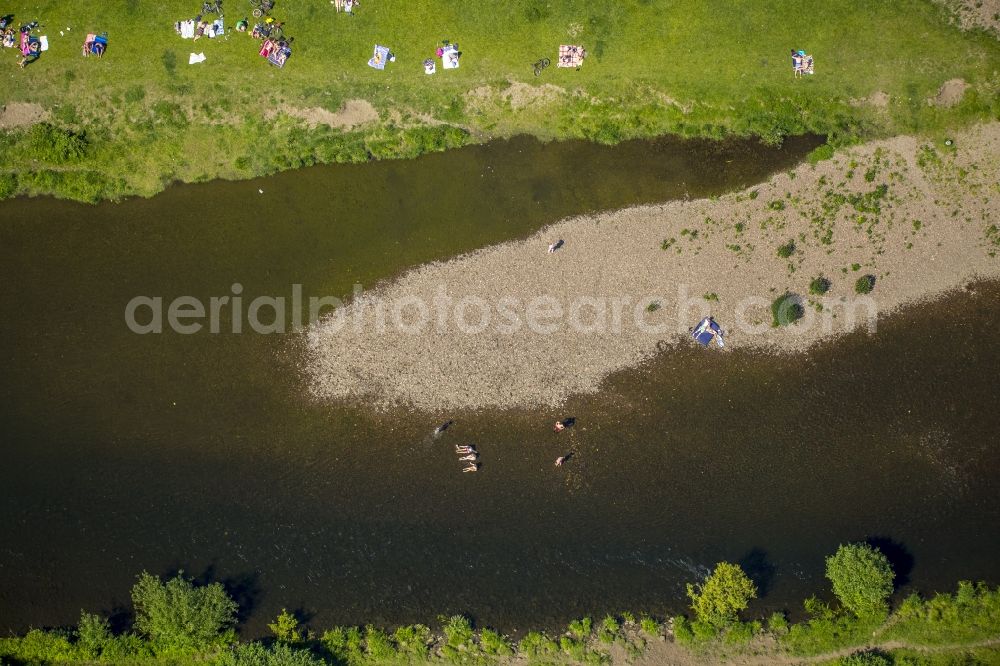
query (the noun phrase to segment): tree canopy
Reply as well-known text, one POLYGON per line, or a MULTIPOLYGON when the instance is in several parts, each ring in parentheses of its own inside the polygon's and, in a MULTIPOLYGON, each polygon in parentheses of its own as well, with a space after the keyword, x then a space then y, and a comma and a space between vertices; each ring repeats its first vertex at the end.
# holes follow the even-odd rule
POLYGON ((826 559, 826 576, 831 581, 834 593, 845 608, 860 618, 873 619, 884 618, 888 613, 888 599, 893 590, 894 573, 888 559, 880 550, 866 543, 855 543, 840 546, 835 554, 826 559))
POLYGON ((688 584, 687 593, 692 602, 692 608, 698 620, 716 627, 722 627, 738 619, 738 613, 746 609, 750 601, 758 596, 756 586, 739 566, 731 563, 723 562, 717 564, 714 570, 703 583, 697 586, 688 584))
POLYGON ((180 573, 165 583, 147 572, 142 572, 132 590, 132 598, 136 616, 135 627, 150 640, 158 653, 189 652, 201 650, 228 642, 234 638, 234 628, 238 606, 228 595, 219 582, 197 587, 180 573))

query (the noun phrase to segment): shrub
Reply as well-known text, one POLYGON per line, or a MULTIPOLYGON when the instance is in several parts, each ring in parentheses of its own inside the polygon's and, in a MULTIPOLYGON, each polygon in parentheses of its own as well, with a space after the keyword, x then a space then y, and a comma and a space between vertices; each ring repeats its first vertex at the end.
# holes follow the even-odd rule
POLYGON ((568 629, 569 633, 578 639, 582 640, 590 636, 592 632, 592 620, 589 616, 584 618, 570 622, 568 629))
POLYGON ((490 655, 501 656, 509 656, 513 655, 513 648, 510 642, 501 634, 493 630, 487 628, 480 631, 480 643, 485 653, 490 655))
POLYGON ((61 164, 81 159, 85 156, 88 145, 86 137, 66 129, 58 128, 48 123, 40 123, 33 126, 27 133, 25 150, 28 158, 52 164, 61 164))
POLYGON ((620 629, 620 625, 617 619, 611 615, 606 615, 602 621, 598 633, 598 637, 601 642, 608 643, 613 643, 620 629))
POLYGON ((237 645, 231 650, 225 652, 216 662, 221 666, 323 666, 324 662, 306 650, 296 650, 285 644, 277 644, 270 649, 258 642, 237 645))
POLYGON ((716 638, 719 632, 719 628, 712 624, 700 620, 696 620, 691 623, 691 629, 694 636, 694 640, 698 642, 707 642, 716 638))
POLYGON ((196 586, 181 573, 165 583, 155 576, 143 571, 131 592, 136 617, 135 627, 149 639, 157 653, 190 652, 202 650, 232 641, 234 637, 233 629, 236 618, 237 605, 226 593, 220 583, 214 583, 204 586, 196 586))
POLYGON ((772 321, 772 327, 784 326, 794 322, 801 318, 804 314, 804 309, 801 304, 799 297, 789 292, 786 292, 774 300, 771 305, 772 321))
POLYGON ((871 275, 864 275, 855 281, 855 292, 858 294, 866 294, 871 293, 874 288, 876 280, 875 276, 871 275))
POLYGON ((557 643, 540 632, 528 632, 519 643, 519 650, 529 657, 536 657, 553 654, 560 649, 557 643))
POLYGON ((652 637, 659 636, 661 632, 661 624, 648 615, 642 615, 640 619, 640 626, 643 632, 652 637))
POLYGON ((443 631, 447 640, 448 644, 455 647, 467 645, 472 641, 474 634, 472 629, 470 620, 464 616, 460 615, 455 615, 443 620, 443 631))
POLYGON ((842 657, 836 662, 839 666, 891 666, 893 662, 891 658, 884 653, 877 650, 865 650, 842 657))
POLYGON ((393 637, 400 653, 417 659, 426 657, 428 653, 428 646, 431 641, 431 633, 428 627, 421 624, 398 627, 393 637))
POLYGON ((737 622, 729 626, 726 630, 723 636, 723 640, 729 644, 747 644, 753 639, 754 635, 760 632, 761 628, 761 624, 757 621, 751 622, 737 622))
POLYGON ((112 637, 108 620, 96 614, 81 612, 81 617, 77 629, 78 647, 90 658, 98 658, 112 637))
POLYGON ((80 657, 67 632, 55 631, 45 631, 34 629, 21 638, 6 639, 14 643, 2 652, 6 658, 8 655, 18 663, 34 664, 64 661, 71 661, 80 657))
POLYGON ((299 621, 293 614, 289 613, 283 608, 279 615, 274 623, 269 623, 268 626, 278 642, 288 642, 292 643, 301 641, 302 637, 299 627, 299 621))
POLYGON ((699 621, 715 627, 725 626, 737 620, 738 613, 747 607, 750 600, 756 598, 757 590, 755 585, 738 565, 722 562, 717 564, 713 572, 700 584, 696 586, 689 584, 686 592, 692 603, 691 607, 699 621))
POLYGON ((771 614, 768 619, 768 629, 773 633, 780 636, 786 634, 789 629, 789 623, 784 613, 776 611, 771 614))
POLYGON ((17 175, 12 173, 0 173, 0 200, 12 197, 17 193, 19 187, 18 182, 17 175))
POLYGON ((768 209, 776 211, 780 211, 785 209, 785 203, 780 200, 772 200, 768 205, 768 209))
POLYGON ((785 244, 778 247, 777 252, 777 256, 783 259, 788 258, 793 254, 796 248, 794 241, 791 240, 785 244))
POLYGON ((388 635, 382 630, 371 625, 365 626, 365 652, 369 659, 377 663, 386 661, 396 656, 396 651, 394 646, 388 635))
POLYGON ((360 630, 356 627, 344 628, 340 626, 324 632, 321 638, 321 643, 334 659, 335 663, 355 664, 363 661, 365 657, 362 648, 362 638, 360 630))
POLYGON ((831 286, 831 281, 821 275, 815 278, 810 282, 809 289, 809 294, 814 295, 823 295, 827 293, 831 286))
POLYGON ((915 594, 906 599, 894 616, 896 620, 886 632, 886 637, 921 645, 938 645, 976 642, 996 635, 996 627, 1000 626, 1000 588, 991 589, 984 583, 973 584, 967 581, 961 581, 955 594, 938 594, 926 601, 915 594))
POLYGON ((793 655, 813 655, 837 650, 847 647, 863 644, 865 640, 870 638, 872 630, 878 626, 879 622, 860 621, 847 613, 834 611, 830 606, 812 596, 803 603, 807 612, 812 617, 806 622, 790 625, 788 634, 779 640, 793 655))
POLYGON ((831 581, 834 593, 846 609, 862 619, 882 619, 888 614, 888 599, 892 592, 894 575, 891 565, 883 553, 869 544, 857 543, 840 546, 835 554, 826 559, 826 576, 831 581))
POLYGON ((676 641, 682 644, 691 644, 695 638, 693 630, 689 621, 683 616, 676 616, 672 622, 672 630, 676 641))

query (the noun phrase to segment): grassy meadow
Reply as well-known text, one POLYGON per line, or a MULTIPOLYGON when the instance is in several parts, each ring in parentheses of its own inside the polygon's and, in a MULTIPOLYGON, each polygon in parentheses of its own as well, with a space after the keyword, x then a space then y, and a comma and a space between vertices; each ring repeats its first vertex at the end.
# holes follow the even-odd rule
POLYGON ((500 3, 454 0, 437 3, 364 0, 353 16, 337 13, 329 0, 277 0, 273 14, 294 38, 293 55, 281 71, 258 56, 258 41, 230 29, 251 10, 248 0, 224 0, 228 37, 183 41, 172 24, 199 13, 200 0, 69 2, 62 0, 16 0, 0 7, 19 24, 38 19, 51 49, 26 69, 16 67, 16 49, 0 50, 3 71, 2 102, 38 103, 49 115, 45 129, 14 128, 0 135, 0 196, 46 193, 88 201, 157 192, 170 182, 249 177, 321 162, 350 162, 410 156, 501 136, 527 132, 547 139, 580 138, 608 143, 668 133, 690 136, 756 135, 775 143, 788 134, 816 132, 840 141, 911 132, 939 132, 957 125, 1000 116, 1000 42, 992 35, 955 29, 942 8, 928 0, 831 0, 825 3, 680 0, 511 0, 500 3), (372 104, 379 120, 350 128, 309 125, 288 112, 317 108, 336 113, 355 98, 372 104), (461 68, 426 76, 421 63, 444 38, 460 44, 461 68), (560 43, 582 44, 590 54, 581 70, 555 67, 560 43), (970 86, 959 103, 947 108, 928 103, 950 79, 962 79, 970 86), (816 75, 794 80, 788 53, 794 46, 815 55, 816 75), (80 48, 86 32, 108 32, 110 45, 103 59, 81 57, 80 48), (376 43, 389 46, 398 59, 379 72, 366 65, 376 43), (536 78, 530 64, 545 56, 554 62, 536 78), (205 52, 207 62, 188 65, 191 52, 205 52), (888 94, 887 105, 865 102, 876 93, 888 94))

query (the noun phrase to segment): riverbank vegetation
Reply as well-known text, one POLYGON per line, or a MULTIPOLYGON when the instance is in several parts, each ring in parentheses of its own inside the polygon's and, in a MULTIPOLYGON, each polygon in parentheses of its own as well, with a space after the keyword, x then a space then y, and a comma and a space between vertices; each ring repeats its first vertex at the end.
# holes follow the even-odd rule
MULTIPOLYGON (((514 0, 499 4, 466 1, 427 7, 395 0, 360 5, 353 16, 336 12, 333 3, 276 3, 273 13, 295 40, 287 65, 279 71, 257 54, 259 44, 244 32, 191 43, 174 33, 173 22, 194 17, 201 3, 191 0, 146 3, 124 0, 104 3, 9 3, 5 8, 19 24, 38 19, 52 47, 26 69, 17 69, 11 50, 1 54, 10 73, 4 88, 0 140, 0 196, 47 193, 87 201, 158 192, 170 182, 250 177, 317 163, 405 157, 518 133, 610 143, 668 133, 713 138, 754 135, 775 143, 788 134, 820 133, 837 143, 901 133, 931 132, 1000 116, 1000 43, 990 32, 960 30, 943 7, 928 0, 867 3, 834 0, 805 10, 790 0, 725 6, 693 0, 593 0, 514 0), (531 63, 555 55, 560 43, 582 44, 589 54, 580 70, 550 67, 535 76, 531 63), (446 38, 461 45, 461 68, 426 76, 422 64, 446 38), (103 58, 81 58, 80 49, 84 34, 106 30, 110 43, 103 58), (816 75, 793 78, 789 49, 806 48, 816 59, 816 75), (366 66, 375 43, 388 45, 397 58, 382 72, 366 66), (191 50, 207 55, 204 64, 186 64, 191 50)), ((250 13, 248 0, 225 0, 227 27, 250 13)))
POLYGON ((849 665, 904 664, 1000 664, 1000 589, 961 581, 955 594, 937 594, 928 599, 911 593, 890 613, 894 574, 886 555, 868 543, 844 544, 826 562, 835 601, 828 602, 812 596, 803 603, 809 619, 792 624, 783 612, 775 612, 765 621, 740 619, 758 592, 756 583, 736 564, 720 562, 704 580, 688 586, 692 614, 661 623, 649 615, 611 614, 596 622, 588 616, 572 622, 562 634, 529 631, 519 641, 487 627, 476 628, 466 616, 439 617, 436 631, 423 624, 403 626, 391 631, 371 625, 334 628, 319 632, 303 624, 297 615, 284 610, 269 626, 271 638, 241 643, 236 637, 238 607, 219 583, 196 585, 181 573, 165 582, 143 571, 132 591, 134 618, 129 629, 115 633, 107 617, 83 612, 76 628, 29 631, 25 636, 0 639, 0 664, 84 663, 140 663, 157 664, 210 663, 222 665, 299 666, 444 663, 458 664, 529 663, 631 663, 639 659, 722 662, 732 659, 796 663, 796 659, 849 665))

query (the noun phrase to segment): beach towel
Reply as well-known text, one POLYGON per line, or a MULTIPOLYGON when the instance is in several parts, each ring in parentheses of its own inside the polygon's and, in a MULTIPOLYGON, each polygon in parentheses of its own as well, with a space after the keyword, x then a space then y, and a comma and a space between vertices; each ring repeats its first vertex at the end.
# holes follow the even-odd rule
POLYGON ((288 58, 291 54, 291 50, 287 47, 281 47, 273 50, 268 57, 268 62, 280 68, 283 68, 288 58))
POLYGON ((94 54, 101 55, 106 52, 108 41, 106 33, 101 33, 94 37, 89 46, 89 51, 94 54))
POLYGON ((211 38, 223 35, 224 33, 223 19, 219 18, 214 21, 206 30, 205 35, 211 38))
POLYGON ((442 55, 442 69, 454 69, 459 67, 459 51, 453 46, 449 46, 444 49, 442 55))
POLYGON ((195 35, 196 25, 194 20, 187 20, 180 23, 180 33, 182 38, 187 39, 193 39, 195 35))
POLYGON ((380 70, 384 70, 386 62, 388 61, 389 55, 389 48, 379 45, 375 45, 374 50, 373 57, 368 61, 368 65, 373 68, 380 70))
POLYGON ((47 37, 43 35, 39 37, 39 41, 41 45, 40 50, 42 51, 46 51, 49 49, 49 45, 47 37))
POLYGON ((426 59, 424 63, 425 74, 430 75, 434 74, 436 71, 436 66, 435 62, 431 59, 426 59))
POLYGON ((189 64, 193 65, 194 64, 204 62, 207 58, 203 52, 197 54, 191 53, 189 57, 189 64))
POLYGON ((559 57, 557 63, 557 67, 571 67, 575 68, 581 66, 586 55, 586 51, 582 46, 572 45, 560 45, 559 50, 559 57))

